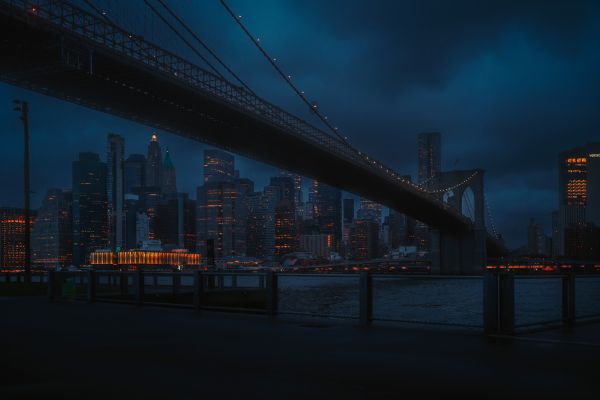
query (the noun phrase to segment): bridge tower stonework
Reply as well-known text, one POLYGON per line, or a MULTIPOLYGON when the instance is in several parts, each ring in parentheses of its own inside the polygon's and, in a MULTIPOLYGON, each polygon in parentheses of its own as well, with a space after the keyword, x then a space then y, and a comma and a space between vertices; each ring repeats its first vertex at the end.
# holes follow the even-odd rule
POLYGON ((465 209, 469 211, 469 215, 464 215, 474 221, 469 231, 458 231, 438 229, 431 231, 431 246, 430 253, 433 273, 450 275, 467 274, 480 274, 484 272, 486 261, 486 238, 484 184, 484 171, 480 169, 473 170, 462 170, 443 172, 436 177, 434 187, 441 188, 436 194, 440 196, 440 200, 444 202, 461 213, 465 214, 465 209))

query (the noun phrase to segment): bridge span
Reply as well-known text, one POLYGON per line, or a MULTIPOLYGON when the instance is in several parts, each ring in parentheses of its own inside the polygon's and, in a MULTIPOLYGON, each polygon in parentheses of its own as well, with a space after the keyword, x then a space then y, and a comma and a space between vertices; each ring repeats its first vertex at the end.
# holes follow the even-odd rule
MULTIPOLYGON (((444 233, 462 235, 477 229, 462 213, 421 188, 405 180, 394 170, 354 148, 347 143, 316 128, 312 125, 251 93, 134 34, 65 1, 0 0, 0 50, 3 58, 0 64, 0 80, 18 86, 200 141, 307 176, 372 200, 409 215, 444 233)), ((490 255, 498 256, 504 249, 495 239, 484 231, 480 233, 490 255)))

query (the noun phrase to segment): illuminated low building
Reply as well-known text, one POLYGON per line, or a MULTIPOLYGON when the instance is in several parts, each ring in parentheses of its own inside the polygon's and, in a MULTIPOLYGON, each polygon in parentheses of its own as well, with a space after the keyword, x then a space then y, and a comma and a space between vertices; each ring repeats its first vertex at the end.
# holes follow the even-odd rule
POLYGON ((184 249, 178 249, 171 251, 148 250, 142 249, 131 250, 116 252, 105 250, 96 251, 90 254, 90 265, 100 267, 114 267, 118 268, 131 267, 137 268, 144 267, 182 267, 199 266, 201 257, 199 253, 191 253, 184 249))

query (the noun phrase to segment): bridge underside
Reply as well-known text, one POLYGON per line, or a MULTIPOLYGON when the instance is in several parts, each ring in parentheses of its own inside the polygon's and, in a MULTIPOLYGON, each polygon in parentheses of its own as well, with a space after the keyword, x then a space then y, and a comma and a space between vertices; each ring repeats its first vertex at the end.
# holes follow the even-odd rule
MULTIPOLYGON (((407 214, 441 231, 468 232, 469 226, 432 200, 400 185, 394 185, 376 173, 332 154, 324 148, 303 140, 270 123, 222 101, 215 97, 192 88, 135 60, 121 56, 94 43, 77 38, 37 21, 26 23, 0 13, 0 80, 48 95, 203 142, 313 178, 339 188, 365 197, 407 214)), ((492 242, 488 249, 494 254, 496 249, 492 242)))

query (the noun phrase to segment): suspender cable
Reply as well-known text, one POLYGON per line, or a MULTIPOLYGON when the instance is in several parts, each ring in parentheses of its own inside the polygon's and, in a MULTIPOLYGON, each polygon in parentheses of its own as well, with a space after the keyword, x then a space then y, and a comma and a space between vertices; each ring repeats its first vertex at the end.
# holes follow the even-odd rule
POLYGON ((211 64, 210 61, 205 58, 183 35, 147 0, 144 0, 144 3, 171 29, 191 50, 203 61, 211 68, 214 73, 222 79, 226 80, 224 76, 220 72, 220 71, 211 64))
POLYGON ((224 8, 263 55, 278 73, 287 83, 300 98, 336 136, 344 143, 349 145, 344 136, 340 135, 337 128, 330 123, 327 118, 320 113, 316 105, 310 103, 303 93, 293 83, 290 77, 283 72, 276 63, 274 58, 272 58, 260 44, 258 40, 254 37, 241 21, 240 19, 227 4, 224 0, 219 1, 224 8))
POLYGON ((249 92, 254 95, 256 95, 244 81, 230 68, 223 62, 215 52, 190 28, 163 0, 157 0, 167 11, 172 17, 176 19, 181 26, 212 56, 226 71, 230 74, 249 92))

